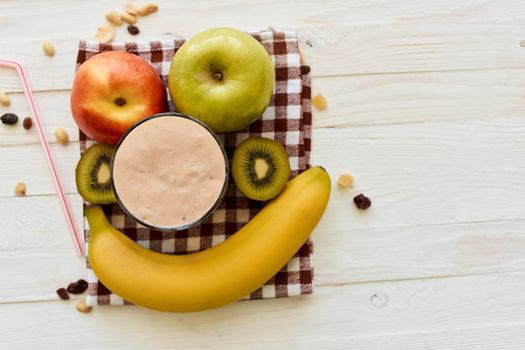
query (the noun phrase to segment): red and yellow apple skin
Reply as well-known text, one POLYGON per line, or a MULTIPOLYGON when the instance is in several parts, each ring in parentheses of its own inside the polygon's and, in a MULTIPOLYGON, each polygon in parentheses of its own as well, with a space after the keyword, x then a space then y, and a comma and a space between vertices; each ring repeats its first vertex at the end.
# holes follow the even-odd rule
POLYGON ((81 65, 76 74, 73 85, 71 96, 71 108, 74 119, 81 130, 88 136, 97 141, 108 144, 115 144, 126 131, 139 120, 154 114, 168 111, 167 95, 165 87, 161 79, 150 64, 134 54, 120 51, 109 51, 95 55, 81 65))

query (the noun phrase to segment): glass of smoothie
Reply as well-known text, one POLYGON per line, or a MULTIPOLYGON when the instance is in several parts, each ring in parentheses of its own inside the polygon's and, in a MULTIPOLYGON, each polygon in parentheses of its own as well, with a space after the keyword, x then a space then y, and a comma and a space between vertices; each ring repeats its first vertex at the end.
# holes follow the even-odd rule
POLYGON ((207 218, 216 208, 224 196, 228 180, 228 161, 223 144, 214 132, 203 123, 189 116, 171 112, 153 115, 138 122, 128 130, 116 145, 111 162, 111 181, 119 206, 131 217, 144 226, 162 231, 182 230, 197 225, 207 218))

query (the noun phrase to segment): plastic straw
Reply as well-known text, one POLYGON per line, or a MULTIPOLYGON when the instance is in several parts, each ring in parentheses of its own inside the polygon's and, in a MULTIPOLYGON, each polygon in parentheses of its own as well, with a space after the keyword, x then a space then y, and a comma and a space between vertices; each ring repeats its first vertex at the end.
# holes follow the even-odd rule
POLYGON ((0 58, 0 66, 4 66, 14 68, 16 69, 22 82, 24 92, 28 101, 30 109, 36 121, 36 126, 39 137, 48 165, 62 208, 74 245, 78 254, 83 256, 84 252, 83 245, 77 230, 75 224, 71 209, 68 202, 59 179, 55 164, 43 129, 42 122, 37 111, 32 92, 29 85, 25 71, 20 63, 10 60, 0 58))

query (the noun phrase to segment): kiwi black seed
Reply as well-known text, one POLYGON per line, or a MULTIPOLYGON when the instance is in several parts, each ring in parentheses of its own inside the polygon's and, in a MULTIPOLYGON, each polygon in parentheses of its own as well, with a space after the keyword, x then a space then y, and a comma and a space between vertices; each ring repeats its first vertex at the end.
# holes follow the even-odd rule
POLYGON ((93 204, 106 204, 115 203, 116 199, 112 189, 110 178, 110 168, 111 158, 113 151, 113 147, 105 144, 95 144, 88 149, 81 157, 76 169, 76 183, 78 191, 85 200, 93 204))
POLYGON ((242 193, 251 199, 263 201, 271 199, 277 196, 283 189, 287 182, 290 175, 290 167, 288 155, 283 145, 274 140, 263 138, 248 138, 239 145, 235 150, 232 162, 232 175, 237 186, 242 193))

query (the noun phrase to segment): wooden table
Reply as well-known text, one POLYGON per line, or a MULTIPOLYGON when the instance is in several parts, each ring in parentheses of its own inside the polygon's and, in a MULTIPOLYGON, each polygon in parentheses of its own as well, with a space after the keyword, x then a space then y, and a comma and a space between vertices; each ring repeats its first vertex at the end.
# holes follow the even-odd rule
MULTIPOLYGON (((525 41, 525 5, 522 1, 468 0, 424 1, 420 0, 288 1, 208 1, 180 0, 176 2, 159 1, 160 12, 139 20, 140 39, 164 38, 172 34, 191 35, 208 27, 231 26, 246 30, 272 27, 298 30, 306 62, 312 66, 313 93, 323 92, 330 107, 314 114, 312 163, 325 165, 335 181, 342 171, 355 175, 355 188, 340 192, 335 184, 329 209, 314 234, 315 293, 311 296, 274 300, 241 302, 213 311, 190 314, 167 314, 134 307, 99 307, 89 314, 75 312, 75 301, 58 301, 54 289, 85 275, 84 260, 75 255, 35 131, 0 126, 0 347, 4 349, 53 348, 138 348, 317 349, 525 349, 525 157, 525 41), (362 213, 353 206, 352 197, 361 192, 371 197, 373 206, 362 213), (27 197, 13 197, 13 190, 17 181, 27 182, 27 197)), ((72 142, 67 146, 51 144, 80 228, 82 204, 74 185, 74 168, 79 158, 77 128, 69 112, 69 97, 78 39, 93 36, 108 11, 122 8, 124 1, 25 1, 0 0, 0 57, 18 59, 27 66, 48 135, 59 125, 68 131, 72 142), (40 49, 44 40, 54 41, 57 56, 48 59, 40 49)), ((29 112, 15 73, 1 69, 0 87, 11 93, 12 111, 22 116, 29 112)), ((131 39, 124 27, 120 27, 115 40, 131 39)))

